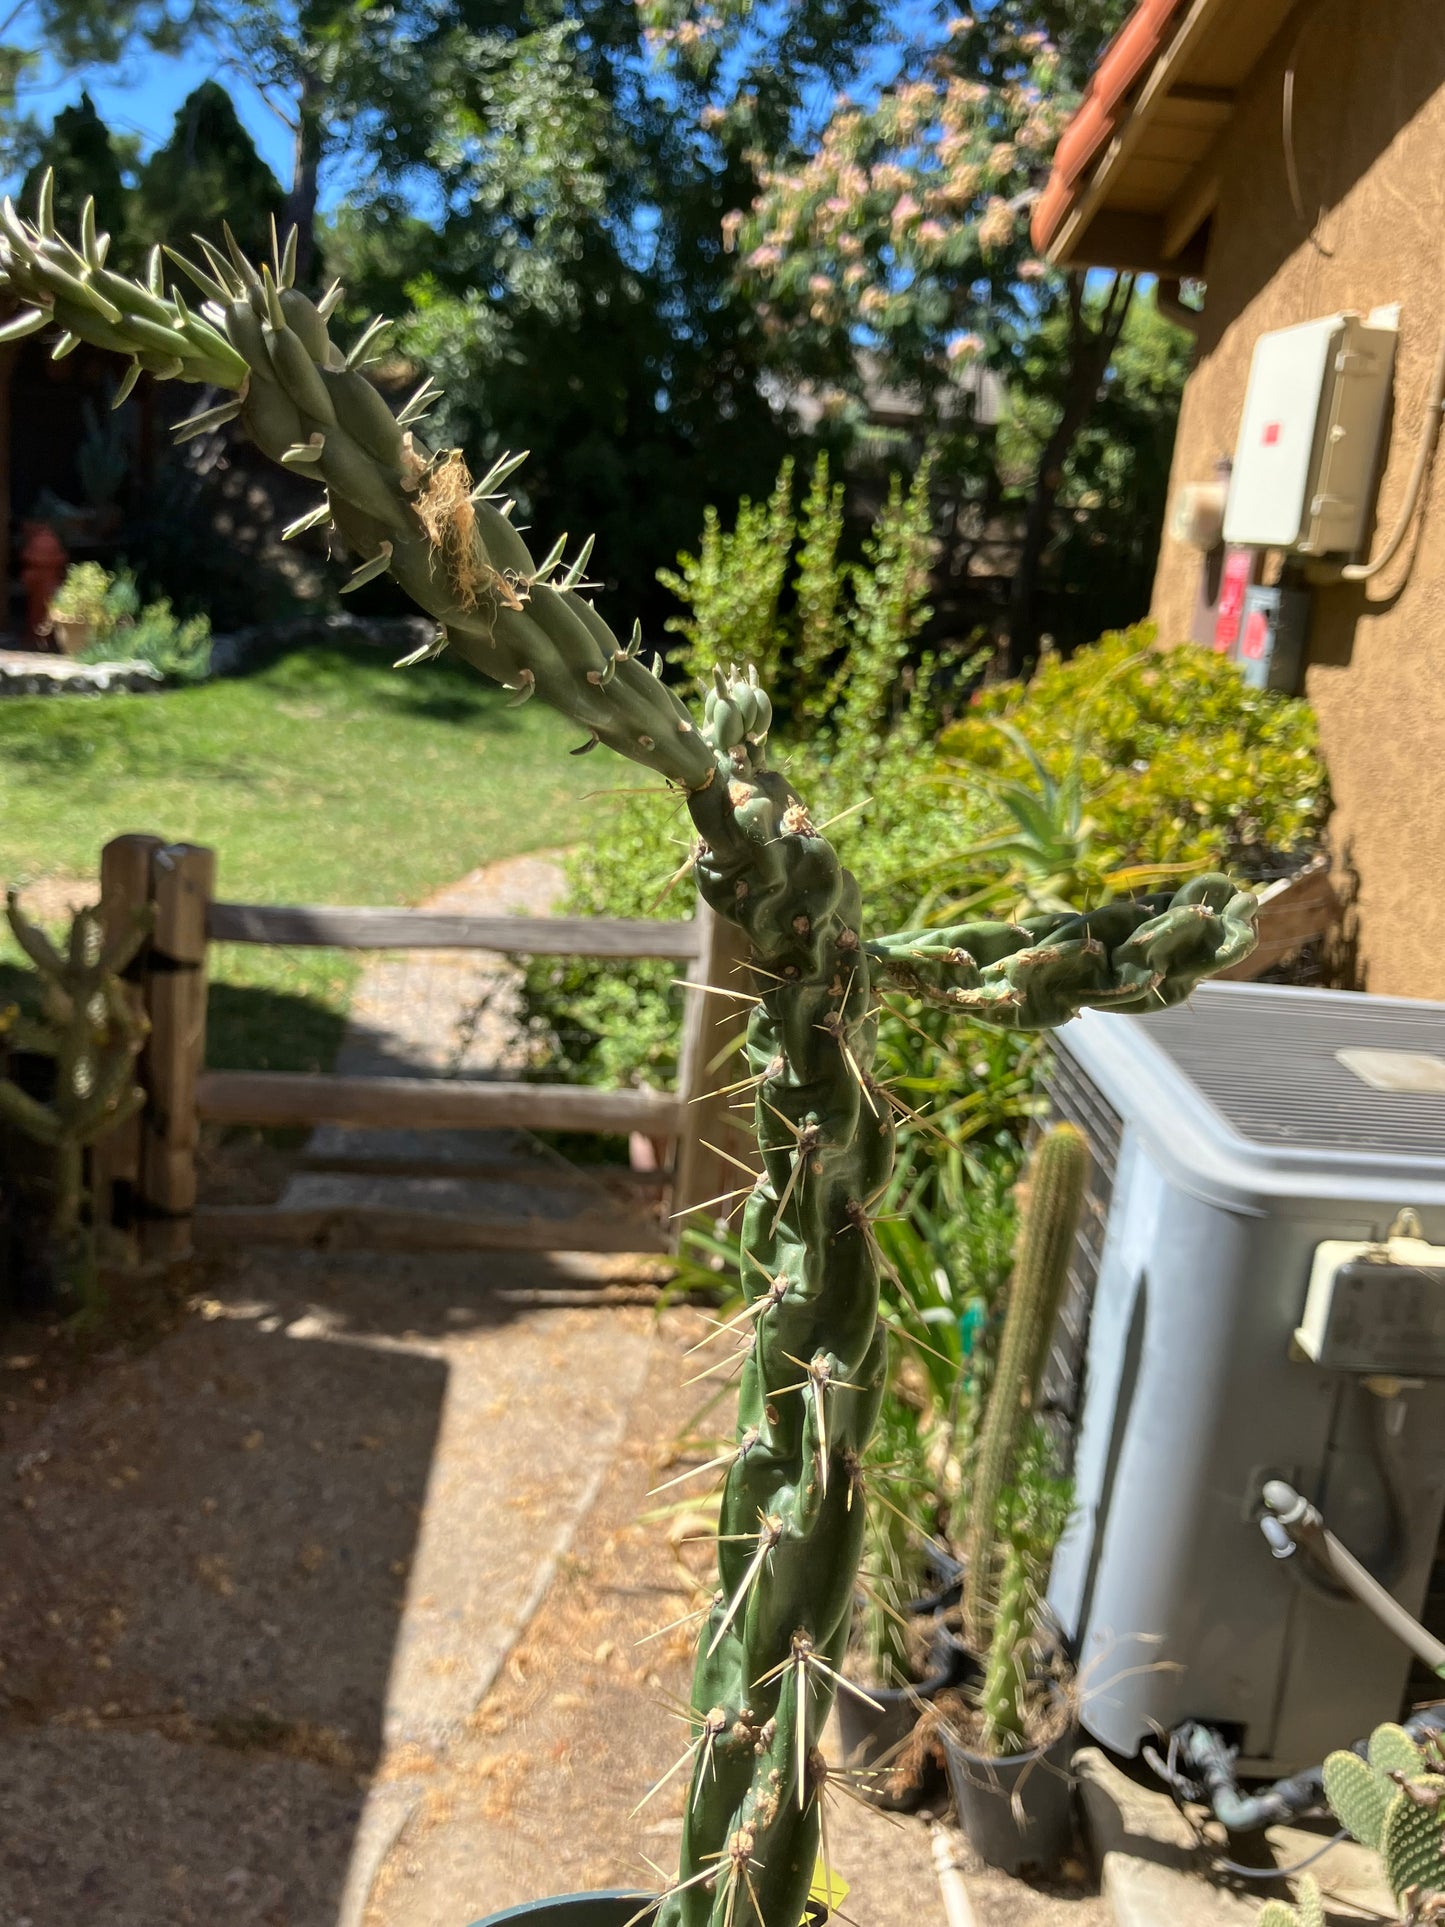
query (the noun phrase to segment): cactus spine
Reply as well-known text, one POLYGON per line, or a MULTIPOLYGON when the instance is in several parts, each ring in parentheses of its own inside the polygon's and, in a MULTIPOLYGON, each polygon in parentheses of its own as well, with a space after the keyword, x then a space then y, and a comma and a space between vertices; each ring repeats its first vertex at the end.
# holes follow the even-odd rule
POLYGON ((55 1060, 54 1095, 44 1103, 7 1080, 0 1080, 0 1116, 54 1153, 54 1191, 49 1236, 57 1261, 82 1299, 89 1295, 94 1263, 84 1232, 84 1151, 139 1110, 145 1095, 133 1082, 133 1066, 146 1034, 146 1020, 133 1011, 118 978, 145 939, 145 922, 106 944, 99 908, 77 910, 64 952, 22 914, 14 890, 7 893, 7 919, 16 940, 39 972, 42 987, 39 1021, 14 1020, 9 1029, 17 1046, 55 1060))
MULTIPOLYGON (((1065 1284, 1068 1261, 1079 1219, 1089 1162, 1086 1142, 1075 1128, 1063 1124, 1043 1136, 1029 1163, 1024 1184, 1025 1197, 995 1376, 987 1403, 970 1496, 969 1524, 965 1537, 965 1622, 969 1635, 981 1649, 989 1645, 990 1610, 1000 1509, 1006 1490, 1015 1483, 1026 1430, 1031 1420, 1065 1284)), ((1017 1565, 1017 1551, 1004 1536, 1006 1561, 1017 1565)), ((1002 1638, 1004 1617, 1001 1604, 992 1636, 1002 1638)))
POLYGON ((276 273, 206 247, 205 267, 179 262, 207 298, 199 317, 162 288, 158 264, 146 288, 106 273, 91 222, 79 251, 56 234, 45 196, 34 227, 5 205, 0 284, 28 304, 8 327, 12 335, 58 320, 68 331, 135 357, 161 377, 187 372, 235 390, 238 421, 268 455, 323 486, 323 511, 368 574, 386 570, 444 627, 444 639, 487 676, 555 708, 597 742, 660 774, 685 795, 697 835, 695 872, 703 898, 746 932, 753 952, 751 996, 747 1043, 763 1172, 743 1211, 742 1285, 752 1313, 740 1354, 739 1434, 722 1493, 717 1592, 702 1626, 694 1686, 690 1776, 679 1878, 661 1902, 660 1927, 797 1927, 816 1861, 827 1772, 818 1749, 847 1637, 864 1521, 859 1464, 881 1398, 885 1362, 870 1211, 891 1173, 891 1104, 870 1076, 879 987, 925 983, 957 1013, 1020 1026, 1060 1023, 1086 1004, 1145 1008, 1174 1001, 1253 945, 1253 900, 1220 878, 1093 917, 968 926, 971 953, 957 931, 865 938, 860 892, 785 777, 767 766, 771 704, 750 673, 717 674, 701 726, 639 656, 639 632, 623 648, 582 592, 586 549, 565 570, 558 547, 538 566, 498 497, 508 462, 473 486, 459 451, 430 451, 408 426, 428 405, 427 384, 394 420, 360 369, 367 339, 343 355, 326 327, 335 294, 314 305, 289 285, 290 251, 277 249, 276 273))

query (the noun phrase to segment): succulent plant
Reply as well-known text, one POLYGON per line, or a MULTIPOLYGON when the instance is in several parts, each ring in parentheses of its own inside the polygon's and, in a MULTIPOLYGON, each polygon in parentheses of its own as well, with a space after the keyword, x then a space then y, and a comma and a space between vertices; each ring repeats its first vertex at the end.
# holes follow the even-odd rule
POLYGON ((860 893, 785 775, 768 765, 771 702, 749 673, 716 671, 701 725, 641 655, 639 630, 622 646, 586 596, 587 544, 568 566, 560 541, 538 562, 511 521, 502 486, 521 458, 502 460, 474 484, 459 450, 430 450, 413 429, 434 393, 427 381, 395 417, 363 372, 383 322, 343 353, 328 332, 339 289, 313 303, 293 287, 294 242, 277 248, 274 270, 202 243, 202 263, 173 258, 205 298, 199 313, 164 284, 159 253, 141 285, 105 269, 106 243, 87 208, 77 248, 55 233, 47 189, 33 226, 4 205, 0 284, 25 304, 0 334, 61 326, 60 353, 82 338, 132 357, 132 371, 212 383, 231 397, 178 425, 183 437, 234 417, 266 454, 322 488, 320 504, 292 529, 327 523, 359 560, 347 589, 388 572, 443 626, 427 655, 448 645, 523 700, 537 695, 583 731, 582 751, 603 743, 665 778, 685 799, 697 836, 693 869, 704 900, 743 929, 753 952, 745 981, 715 988, 749 1007, 747 1051, 762 1172, 743 1207, 742 1284, 748 1306, 734 1327, 740 1372, 738 1436, 721 1495, 717 1592, 702 1617, 690 1744, 671 1774, 690 1773, 679 1876, 659 1905, 662 1926, 796 1927, 815 1871, 827 1770, 818 1747, 847 1639, 863 1525, 861 1463, 886 1369, 870 1211, 891 1172, 894 1098, 871 1077, 877 992, 894 982, 936 997, 958 1013, 1018 1027, 1057 1024, 1085 1005, 1147 1009, 1184 998, 1200 978, 1250 950, 1255 903, 1222 878, 1200 879, 1173 898, 1106 906, 1100 913, 869 938, 860 893))
POLYGON ((7 918, 14 937, 40 975, 39 1016, 10 1015, 3 1028, 16 1048, 54 1059, 53 1092, 47 1101, 37 1098, 9 1079, 0 1078, 0 1117, 53 1153, 53 1196, 48 1236, 57 1261, 83 1301, 90 1293, 94 1257, 84 1226, 84 1152, 140 1109, 145 1095, 133 1080, 134 1063, 146 1036, 146 1019, 132 1008, 118 977, 146 937, 146 923, 139 919, 124 935, 106 941, 100 908, 82 908, 75 913, 65 949, 58 949, 42 929, 24 916, 14 890, 7 893, 7 918))
POLYGON ((1445 1896, 1445 1762, 1435 1741, 1430 1756, 1400 1725, 1383 1724, 1370 1737, 1366 1757, 1344 1749, 1328 1755, 1323 1768, 1325 1792, 1332 1810, 1356 1840, 1380 1852, 1389 1886, 1399 1900, 1411 1894, 1445 1896))
MULTIPOLYGON (((1339 1749, 1328 1756, 1323 1767, 1324 1789, 1331 1811, 1355 1840, 1380 1853, 1388 1883, 1408 1923, 1435 1923, 1445 1918, 1445 1759, 1438 1733, 1419 1745, 1402 1726, 1386 1722, 1372 1732, 1365 1752, 1339 1749)), ((1308 1874, 1300 1882, 1297 1907, 1272 1899, 1260 1910, 1260 1927, 1323 1927, 1324 1913, 1319 1887, 1308 1874)))

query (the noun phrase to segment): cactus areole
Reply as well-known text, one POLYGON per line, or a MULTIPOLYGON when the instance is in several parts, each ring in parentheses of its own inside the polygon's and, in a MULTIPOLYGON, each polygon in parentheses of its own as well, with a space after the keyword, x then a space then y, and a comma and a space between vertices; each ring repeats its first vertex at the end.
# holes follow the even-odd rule
POLYGON ((601 743, 657 773, 685 797, 697 835, 696 884, 714 911, 740 925, 753 949, 747 1043, 762 1173, 743 1210, 742 1288, 748 1301, 736 1447, 721 1500, 717 1590, 700 1632, 680 1873, 659 1904, 660 1927, 798 1927, 815 1873, 828 1771, 818 1748, 846 1647, 864 1524, 861 1461, 883 1391, 885 1358, 869 1212, 889 1178, 894 1143, 889 1100, 870 1077, 879 990, 893 985, 941 1003, 961 1017, 1028 1029, 1058 1024, 1086 1005, 1142 1010, 1173 1002, 1252 946, 1254 901, 1221 877, 1196 879, 1172 898, 1113 904, 1097 913, 869 937, 859 890, 785 776, 767 765, 771 703, 750 674, 718 672, 701 723, 640 657, 640 633, 622 646, 587 597, 586 548, 567 566, 560 544, 539 563, 513 525, 503 491, 509 460, 474 484, 459 450, 431 450, 411 429, 434 395, 428 382, 395 417, 363 371, 380 323, 344 354, 327 329, 340 289, 313 302, 292 286, 294 242, 277 248, 274 266, 252 266, 230 238, 195 261, 170 256, 203 298, 197 308, 165 284, 158 250, 143 282, 112 273, 89 207, 76 246, 56 233, 46 188, 33 226, 4 204, 0 285, 22 304, 0 336, 58 327, 58 355, 83 339, 131 358, 124 394, 140 369, 228 390, 230 398, 178 425, 181 437, 236 419, 268 456, 318 485, 320 505, 292 529, 326 523, 359 563, 346 588, 389 572, 441 626, 437 639, 524 700, 535 695, 578 726, 585 750, 601 743))

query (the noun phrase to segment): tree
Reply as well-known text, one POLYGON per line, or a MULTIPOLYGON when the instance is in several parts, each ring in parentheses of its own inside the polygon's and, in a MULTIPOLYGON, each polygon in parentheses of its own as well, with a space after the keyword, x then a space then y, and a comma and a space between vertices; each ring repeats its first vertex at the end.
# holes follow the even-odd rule
POLYGON ((285 194, 238 118, 229 94, 214 80, 206 80, 190 94, 177 111, 170 141, 153 153, 140 169, 131 225, 137 239, 148 246, 175 235, 218 234, 222 218, 228 218, 243 248, 252 254, 264 253, 269 243, 269 221, 282 216, 285 194))
POLYGON ((598 569, 624 584, 648 617, 663 610, 652 576, 659 561, 695 540, 705 504, 765 488, 794 429, 768 405, 762 385, 766 347, 750 297, 736 285, 721 240, 722 216, 752 178, 743 164, 694 139, 695 113, 679 114, 675 89, 659 87, 636 10, 607 0, 439 7, 434 32, 412 55, 432 79, 434 111, 422 116, 400 104, 361 205, 343 210, 325 238, 327 256, 369 311, 405 309, 395 340, 403 355, 435 368, 446 392, 429 433, 491 451, 530 445, 523 513, 597 538, 598 569), (421 220, 400 190, 424 177, 441 215, 421 220))
POLYGON ((1006 616, 1009 669, 1019 671, 1037 651, 1041 581, 1072 452, 1095 408, 1133 303, 1133 277, 1116 276, 1101 299, 1089 298, 1081 275, 1060 276, 1031 255, 1026 224, 1060 132, 1091 64, 1127 9, 1126 0, 995 0, 971 17, 943 7, 925 9, 921 29, 892 39, 887 77, 863 98, 837 94, 818 115, 794 117, 783 140, 750 76, 763 64, 770 11, 745 0, 715 0, 705 15, 692 0, 646 0, 650 29, 663 56, 709 96, 699 123, 751 161, 756 183, 750 202, 729 212, 725 230, 741 285, 759 299, 775 362, 790 374, 859 386, 862 347, 872 351, 892 381, 911 387, 934 415, 944 415, 950 383, 969 362, 982 361, 1012 384, 1025 380, 1040 336, 1055 353, 1051 380, 1032 383, 1035 396, 1049 393, 1054 419, 1038 441, 1023 508, 1020 556, 1006 616), (752 45, 737 82, 738 49, 752 45))
POLYGON ((54 172, 54 204, 57 218, 76 226, 84 200, 94 197, 97 226, 116 237, 121 235, 127 223, 129 195, 123 177, 123 157, 88 93, 83 91, 77 104, 61 110, 48 133, 40 143, 38 157, 26 177, 21 193, 27 206, 33 205, 40 178, 48 168, 54 172))

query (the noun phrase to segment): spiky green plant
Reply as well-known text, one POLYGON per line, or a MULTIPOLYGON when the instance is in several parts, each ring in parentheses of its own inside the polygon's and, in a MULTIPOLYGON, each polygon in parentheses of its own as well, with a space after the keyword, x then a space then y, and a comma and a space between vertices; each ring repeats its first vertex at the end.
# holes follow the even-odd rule
POLYGON ((183 437, 234 417, 267 455, 321 485, 321 503, 295 527, 326 523, 359 560, 348 589, 387 571, 443 626, 429 654, 447 645, 523 699, 536 694, 584 731, 583 750, 602 742, 665 778, 685 798, 697 835, 694 872, 703 897, 747 935, 753 985, 718 987, 749 1004, 748 1045, 762 1173, 743 1210, 742 1285, 752 1311, 740 1360, 739 1433, 721 1497, 717 1591, 704 1619, 696 1668, 681 1872, 659 1907, 662 1926, 797 1927, 815 1868, 826 1772, 818 1746, 848 1634, 864 1515, 857 1485, 885 1371, 870 1209, 888 1181, 893 1143, 889 1100, 870 1075, 878 989, 896 981, 960 1014, 1025 1029, 1059 1024, 1085 1005, 1144 1010, 1184 998, 1201 977, 1246 953, 1253 942, 1253 901, 1222 878, 1196 880, 1175 898, 1112 905, 1097 914, 866 937, 860 892, 785 776, 767 765, 771 701, 748 675, 716 671, 702 725, 639 659, 639 632, 622 648, 583 592, 587 548, 565 569, 561 542, 536 562, 498 496, 516 461, 504 459, 474 486, 459 450, 430 450, 413 430, 433 391, 426 381, 395 418, 363 372, 384 323, 377 322, 344 354, 327 331, 339 290, 313 303, 291 285, 294 242, 258 271, 227 236, 229 258, 202 243, 203 265, 172 257, 206 298, 199 314, 164 284, 159 253, 142 285, 109 272, 90 208, 76 248, 55 233, 47 189, 33 227, 4 205, 0 284, 25 304, 5 330, 12 336, 58 323, 62 354, 82 338, 133 357, 123 392, 141 369, 225 388, 230 398, 178 425, 183 437))
POLYGON ((968 1527, 964 1536, 965 1581, 964 1608, 966 1632, 980 1651, 988 1651, 994 1635, 1004 1636, 1002 1604, 995 1616, 994 1594, 1000 1547, 1000 1504, 1007 1489, 1018 1485, 1019 1467, 1065 1285, 1068 1261, 1078 1224, 1089 1163, 1087 1144, 1079 1130, 1062 1124, 1043 1135, 1028 1164, 1023 1183, 1025 1198, 1009 1285, 996 1371, 980 1434, 969 1497, 968 1527))
POLYGON ((1357 1841, 1380 1852, 1389 1886, 1398 1900, 1415 1893, 1416 1903, 1429 1896, 1445 1896, 1445 1763, 1438 1740, 1431 1743, 1428 1753, 1399 1725, 1383 1724, 1371 1734, 1366 1758, 1342 1749, 1329 1755, 1323 1768, 1325 1792, 1332 1810, 1357 1841))
MULTIPOLYGON (((1408 1922, 1438 1922, 1445 1908, 1445 1758, 1438 1735, 1420 1746, 1400 1725, 1386 1722, 1372 1732, 1364 1758, 1356 1751, 1339 1750, 1328 1755, 1323 1770, 1325 1794, 1332 1812, 1353 1838, 1380 1854, 1388 1883, 1408 1922)), ((1324 1915, 1318 1885, 1307 1875, 1301 1880, 1297 1907, 1271 1899, 1260 1912, 1260 1927, 1323 1927, 1324 1915)))
POLYGON ((146 1020, 132 1008, 118 977, 145 939, 146 925, 143 919, 107 943, 99 907, 76 911, 64 951, 21 912, 15 890, 7 893, 7 918, 15 939, 35 967, 41 982, 37 1016, 12 1015, 5 1029, 16 1048, 54 1059, 53 1093, 41 1101, 10 1080, 0 1077, 0 1117, 53 1153, 53 1188, 48 1237, 56 1269, 83 1301, 90 1297, 94 1268, 93 1240, 84 1222, 84 1152, 134 1114, 144 1102, 144 1092, 134 1084, 134 1064, 147 1032, 146 1020))
POLYGON ((1072 1500, 1072 1482, 1055 1473, 1051 1440, 1035 1421, 1014 1466, 1011 1486, 1002 1496, 988 1550, 995 1556, 997 1576, 978 1700, 981 1750, 1000 1758, 1023 1751, 1029 1744, 1029 1715, 1036 1688, 1032 1677, 1040 1606, 1055 1544, 1067 1520, 1072 1500))

